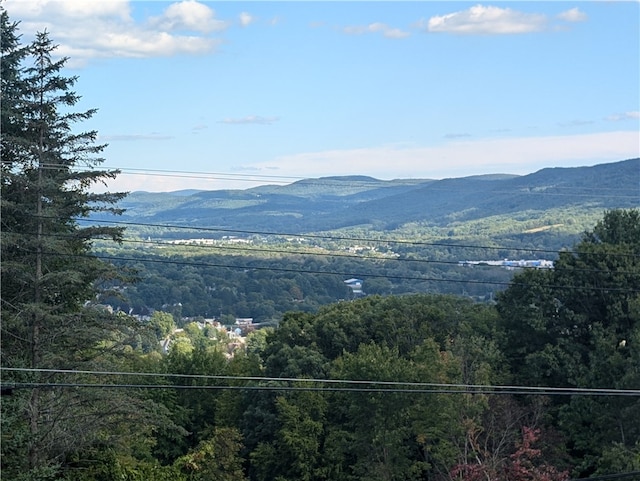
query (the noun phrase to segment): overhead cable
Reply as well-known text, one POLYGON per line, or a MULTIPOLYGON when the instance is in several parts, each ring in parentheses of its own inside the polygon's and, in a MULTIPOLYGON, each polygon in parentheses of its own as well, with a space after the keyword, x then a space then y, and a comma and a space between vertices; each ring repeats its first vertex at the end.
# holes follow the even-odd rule
MULTIPOLYGON (((81 218, 72 218, 76 221, 88 223, 89 222, 147 227, 208 232, 236 233, 256 235, 275 236, 299 238, 311 238, 331 240, 394 244, 422 246, 427 247, 441 247, 495 250, 504 250, 532 252, 558 254, 558 250, 544 249, 523 248, 502 246, 470 245, 450 243, 417 241, 413 241, 400 239, 368 238, 343 236, 299 233, 291 233, 268 231, 259 231, 210 227, 196 227, 162 224, 133 222, 127 221, 105 220, 81 218)), ((611 256, 626 257, 640 257, 640 255, 619 253, 612 253, 611 256)), ((567 250, 559 251, 577 255, 578 251, 567 250)))
MULTIPOLYGON (((295 386, 262 385, 256 386, 164 384, 123 384, 114 386, 127 387, 183 388, 223 389, 227 388, 240 389, 244 388, 259 389, 275 389, 288 388, 294 390, 315 390, 328 389, 312 386, 304 386, 293 389, 298 384, 321 384, 346 387, 330 388, 335 390, 378 392, 441 392, 499 394, 523 394, 617 396, 640 396, 640 389, 581 388, 577 387, 557 387, 452 383, 415 382, 338 379, 276 377, 258 376, 207 375, 191 374, 140 372, 26 368, 17 368, 1 367, 1 371, 14 372, 68 375, 125 376, 172 378, 202 380, 281 383, 289 383, 295 386), (359 386, 378 386, 376 387, 352 387, 359 386)), ((67 387, 111 387, 115 384, 103 383, 21 383, 35 387, 43 387, 47 385, 67 387)))
MULTIPOLYGON (((311 178, 298 176, 289 176, 242 173, 190 171, 162 169, 152 169, 125 167, 100 166, 101 170, 117 171, 124 175, 139 175, 176 178, 185 178, 207 180, 262 182, 266 181, 279 186, 286 186, 296 182, 304 181, 306 185, 337 185, 370 187, 375 182, 392 187, 393 182, 374 178, 370 180, 362 179, 346 179, 334 176, 328 177, 311 178)), ((490 192, 497 194, 515 194, 553 196, 592 197, 592 195, 580 193, 586 191, 602 192, 601 196, 608 198, 639 199, 635 190, 629 190, 629 195, 620 195, 620 188, 592 187, 576 187, 555 185, 545 188, 503 190, 495 189, 490 192)), ((466 177, 450 179, 399 179, 433 191, 440 190, 450 192, 451 188, 443 187, 436 187, 439 182, 462 180, 466 177)), ((68 166, 44 163, 39 166, 45 170, 68 169, 68 166)), ((75 166, 80 170, 95 170, 91 167, 75 166)), ((189 189, 199 191, 207 191, 204 189, 189 189)))
MULTIPOLYGON (((541 284, 533 284, 510 281, 487 281, 467 279, 454 279, 420 276, 411 276, 387 274, 363 273, 358 273, 342 271, 325 271, 305 269, 298 269, 270 266, 258 266, 222 264, 199 262, 178 261, 169 259, 158 259, 110 256, 98 254, 75 254, 51 252, 41 252, 42 255, 81 258, 93 258, 112 261, 125 261, 161 264, 168 264, 198 267, 207 267, 237 269, 248 271, 259 271, 282 272, 305 274, 334 275, 346 277, 358 275, 374 278, 381 278, 442 283, 471 284, 498 286, 540 287, 553 289, 582 290, 604 292, 637 293, 639 289, 612 287, 541 284)), ((35 251, 24 251, 35 255, 35 251)))

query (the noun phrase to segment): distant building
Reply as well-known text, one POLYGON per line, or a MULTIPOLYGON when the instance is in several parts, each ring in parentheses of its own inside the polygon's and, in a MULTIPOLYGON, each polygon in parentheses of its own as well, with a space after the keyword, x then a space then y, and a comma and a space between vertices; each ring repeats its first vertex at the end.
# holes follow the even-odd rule
POLYGON ((458 265, 467 267, 480 266, 497 266, 510 270, 522 268, 550 269, 554 267, 553 261, 543 259, 529 260, 513 260, 505 259, 503 260, 486 260, 472 261, 466 260, 458 262, 458 265))
POLYGON ((359 279, 353 278, 349 279, 344 281, 344 282, 351 290, 354 296, 354 297, 363 296, 364 294, 363 290, 362 289, 363 285, 363 281, 359 279))
POLYGON ((235 320, 235 324, 239 326, 247 326, 253 324, 253 318, 236 318, 235 320))

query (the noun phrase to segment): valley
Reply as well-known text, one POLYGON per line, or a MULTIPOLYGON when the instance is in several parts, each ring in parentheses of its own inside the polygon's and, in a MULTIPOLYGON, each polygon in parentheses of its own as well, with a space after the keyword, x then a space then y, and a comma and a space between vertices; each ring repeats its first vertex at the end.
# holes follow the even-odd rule
POLYGON ((119 217, 94 216, 91 221, 126 227, 126 235, 120 247, 96 242, 96 253, 121 268, 134 270, 137 282, 127 287, 126 300, 107 299, 117 309, 141 314, 180 306, 181 316, 209 316, 252 317, 258 322, 276 322, 287 311, 314 312, 323 305, 350 298, 342 281, 354 277, 363 280, 366 295, 402 295, 420 293, 452 294, 490 303, 508 284, 525 260, 552 263, 560 251, 570 249, 607 209, 639 206, 640 158, 592 167, 546 169, 526 176, 476 176, 462 179, 381 181, 365 177, 311 179, 284 186, 266 186, 240 191, 155 193, 135 192, 120 202, 126 213, 119 217), (506 270, 502 264, 508 261, 512 267, 506 270))

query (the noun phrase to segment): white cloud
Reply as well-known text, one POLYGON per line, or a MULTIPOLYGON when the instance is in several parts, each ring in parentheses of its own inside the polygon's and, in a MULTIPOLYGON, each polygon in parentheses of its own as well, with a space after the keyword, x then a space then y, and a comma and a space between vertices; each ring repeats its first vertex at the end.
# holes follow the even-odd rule
POLYGON ((245 27, 249 25, 255 21, 253 20, 255 20, 253 16, 246 12, 242 12, 239 16, 239 18, 241 26, 245 27))
POLYGON ((524 174, 549 166, 574 166, 616 161, 640 156, 640 133, 636 131, 617 131, 578 135, 470 140, 452 140, 438 146, 428 147, 410 147, 388 146, 304 153, 278 158, 272 161, 252 164, 247 167, 257 167, 263 172, 285 172, 289 175, 303 177, 315 177, 333 175, 370 175, 382 179, 403 178, 440 178, 489 173, 503 173, 524 174))
POLYGON ((606 117, 605 120, 612 121, 635 120, 640 119, 640 111, 628 111, 628 112, 612 114, 612 115, 606 117))
POLYGON ((392 38, 396 39, 409 37, 410 33, 396 28, 392 28, 383 23, 377 22, 364 26, 347 26, 342 29, 343 32, 350 35, 359 35, 367 33, 380 33, 387 38, 392 38))
POLYGON ((384 31, 383 33, 383 37, 396 39, 405 38, 411 35, 409 34, 411 33, 395 28, 389 28, 384 31))
POLYGON ((383 32, 388 28, 385 24, 378 22, 376 22, 371 24, 365 29, 371 32, 383 32))
POLYGON ((62 1, 42 0, 5 0, 5 6, 12 18, 17 18, 34 19, 38 17, 50 21, 57 19, 71 18, 98 17, 115 17, 124 20, 130 20, 130 9, 129 0, 90 1, 84 0, 66 0, 62 1))
POLYGON ((586 21, 588 17, 585 13, 579 10, 580 9, 576 7, 569 10, 562 12, 558 14, 558 18, 565 21, 570 22, 579 22, 586 21))
POLYGON ((25 42, 37 31, 47 30, 55 33, 55 41, 59 46, 57 54, 70 57, 69 67, 83 66, 89 59, 119 57, 136 58, 170 56, 183 54, 192 55, 210 53, 221 43, 221 39, 209 36, 210 32, 217 32, 227 27, 228 23, 216 18, 214 10, 194 0, 187 0, 170 4, 160 15, 139 21, 134 20, 132 13, 133 3, 128 0, 6 0, 5 5, 12 19, 21 21, 20 30, 25 36, 25 42))
POLYGON ((521 12, 510 9, 491 6, 476 5, 466 10, 429 18, 426 29, 431 32, 442 32, 458 34, 519 34, 542 31, 545 27, 547 19, 544 15, 521 12))
POLYGON ((150 25, 156 26, 164 30, 186 30, 206 33, 223 30, 227 27, 227 23, 216 19, 214 10, 205 5, 194 0, 183 0, 183 1, 171 4, 160 17, 154 17, 149 20, 150 25))
POLYGON ((209 190, 224 189, 243 189, 274 182, 267 179, 277 178, 279 172, 287 174, 280 179, 305 178, 345 175, 368 175, 382 179, 407 178, 428 178, 435 179, 495 173, 528 174, 547 167, 568 167, 593 165, 639 157, 640 135, 639 131, 617 131, 582 135, 449 141, 440 146, 428 147, 409 147, 400 145, 306 153, 277 158, 273 161, 237 166, 236 172, 247 172, 247 176, 233 180, 220 175, 213 177, 198 176, 198 178, 133 174, 125 172, 109 183, 111 191, 129 191, 142 190, 159 192, 193 188, 209 190))
POLYGON ((251 124, 268 125, 274 123, 280 119, 277 117, 265 117, 254 115, 241 118, 226 118, 220 121, 221 123, 230 124, 251 124))
POLYGON ((119 32, 106 35, 96 41, 96 45, 103 48, 103 50, 110 50, 118 56, 129 57, 144 57, 160 55, 165 56, 169 56, 181 53, 186 53, 193 54, 204 53, 211 50, 216 43, 213 39, 194 36, 183 36, 177 37, 165 32, 152 32, 136 33, 119 32))

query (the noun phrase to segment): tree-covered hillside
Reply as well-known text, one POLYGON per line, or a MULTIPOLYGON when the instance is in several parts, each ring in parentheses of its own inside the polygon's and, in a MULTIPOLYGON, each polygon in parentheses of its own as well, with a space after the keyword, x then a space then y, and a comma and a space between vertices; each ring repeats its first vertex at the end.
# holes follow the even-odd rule
MULTIPOLYGON (((498 224, 494 233, 490 226, 501 223, 497 219, 529 221, 529 229, 551 227, 562 236, 565 243, 594 223, 606 209, 639 207, 638 184, 640 180, 640 158, 588 167, 546 169, 524 176, 479 176, 439 180, 405 180, 383 181, 369 178, 353 177, 310 179, 283 186, 265 186, 252 189, 227 191, 201 191, 190 194, 133 192, 121 205, 127 210, 122 220, 130 223, 130 232, 158 238, 182 236, 198 236, 197 232, 185 232, 184 227, 212 229, 205 235, 219 238, 229 232, 276 232, 301 235, 316 232, 340 232, 344 234, 365 230, 371 235, 400 238, 408 226, 425 238, 437 231, 440 236, 458 237, 456 228, 467 230, 474 225, 483 225, 487 235, 503 235, 498 224), (157 225, 165 225, 166 229, 158 229, 157 225)), ((507 234, 518 235, 527 230, 515 227, 507 234)))
MULTIPOLYGON (((170 419, 125 448, 103 443, 75 453, 60 468, 70 479, 87 480, 133 479, 324 480, 452 480, 509 479, 520 481, 550 481, 617 475, 630 480, 640 472, 640 405, 638 344, 640 340, 640 212, 619 210, 609 212, 570 252, 562 253, 553 270, 528 270, 518 274, 493 307, 456 296, 431 295, 375 296, 324 306, 314 313, 292 312, 285 315, 278 328, 264 328, 248 335, 245 349, 228 350, 238 345, 223 332, 191 322, 174 335, 168 354, 161 355, 151 333, 138 337, 122 355, 121 370, 132 372, 121 381, 136 388, 137 396, 164 407, 170 419)), ((175 329, 172 315, 155 313, 150 324, 160 339, 175 329)), ((97 383, 111 377, 108 373, 95 373, 97 383)))
POLYGON ((350 297, 342 281, 352 277, 363 279, 366 294, 446 293, 489 300, 508 283, 513 273, 497 267, 460 268, 459 262, 534 259, 556 260, 558 250, 568 249, 603 215, 606 207, 638 206, 637 184, 640 159, 574 169, 548 169, 526 176, 480 176, 439 181, 383 181, 361 177, 331 178, 301 181, 285 186, 266 186, 242 191, 185 192, 156 194, 134 192, 123 205, 131 209, 122 218, 128 234, 121 247, 98 250, 123 268, 135 268, 139 281, 128 289, 126 299, 109 301, 117 308, 138 313, 177 305, 185 316, 235 315, 270 322, 290 310, 312 312, 322 305, 350 297))
MULTIPOLYGON (((480 256, 495 249, 496 256, 535 252, 505 228, 505 245, 465 244, 462 240, 482 236, 486 223, 471 221, 445 225, 454 233, 426 243, 424 226, 417 222, 401 225, 402 238, 386 239, 336 235, 302 236, 259 233, 266 245, 254 245, 246 238, 206 239, 203 245, 127 237, 121 228, 83 222, 97 209, 116 210, 121 194, 92 194, 91 185, 118 173, 99 169, 102 146, 95 144, 96 132, 78 133, 75 128, 95 111, 72 113, 79 97, 71 90, 77 81, 61 73, 66 60, 54 61, 49 33, 39 33, 30 45, 21 45, 18 27, 0 5, 2 51, 1 118, 1 303, 0 374, 1 478, 19 481, 564 481, 571 479, 639 479, 640 465, 640 209, 608 209, 571 245, 554 255, 554 266, 525 266, 515 271, 496 270, 480 256), (278 324, 242 334, 248 302, 267 319, 277 314, 278 324), (126 307, 144 292, 164 305, 144 317, 130 316, 126 307), (182 309, 209 310, 222 300, 233 310, 216 319, 186 318, 182 309), (363 273, 371 295, 334 298, 350 290, 344 276, 363 273), (470 290, 486 283, 501 287, 492 302, 473 302, 470 290), (447 282, 470 291, 447 295, 434 291, 447 282), (479 262, 458 267, 460 252, 479 262), (237 247, 258 249, 258 254, 238 253, 237 247), (111 241, 133 244, 124 252, 111 241), (203 254, 202 246, 219 252, 203 254), (236 321, 231 331, 222 324, 236 321)), ((531 236, 539 232, 528 216, 493 215, 494 223, 516 223, 531 236)), ((482 184, 519 179, 475 179, 482 184)), ((551 189, 549 172, 538 185, 551 189)), ((549 223, 555 213, 537 213, 549 223)), ((617 167, 637 166, 636 160, 617 167)))

